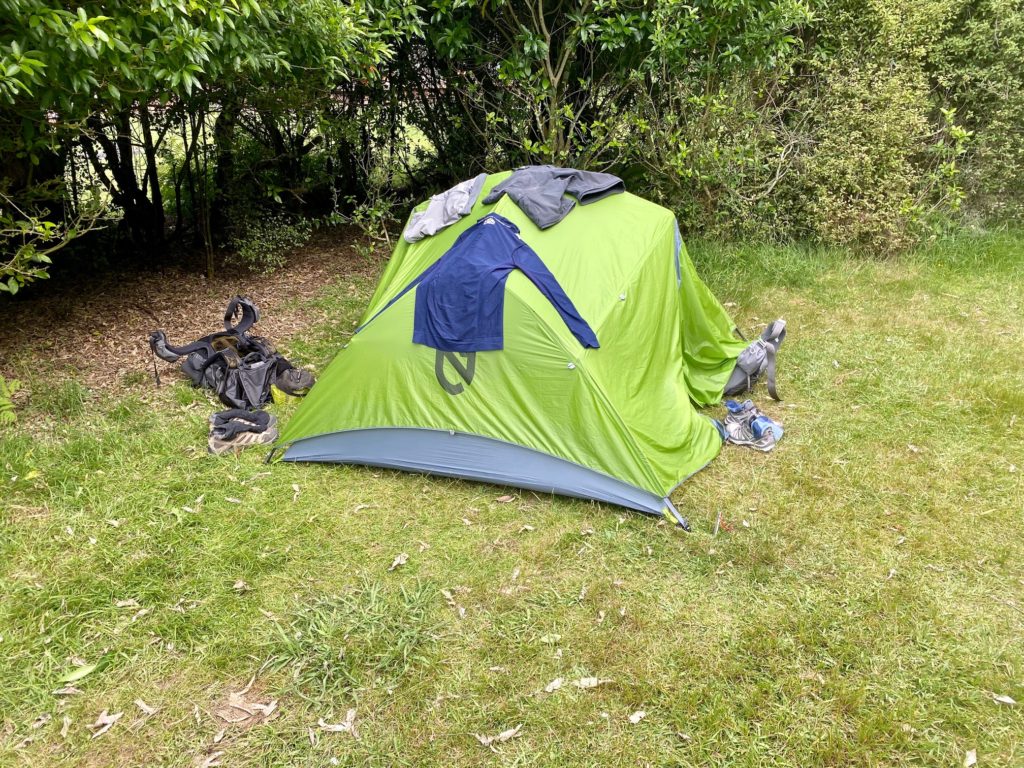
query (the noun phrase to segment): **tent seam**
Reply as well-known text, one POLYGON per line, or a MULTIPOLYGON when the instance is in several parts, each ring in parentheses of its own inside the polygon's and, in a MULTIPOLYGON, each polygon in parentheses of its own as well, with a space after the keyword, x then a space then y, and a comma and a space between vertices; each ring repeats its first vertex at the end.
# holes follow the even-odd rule
POLYGON ((524 307, 537 318, 539 324, 548 335, 567 355, 576 361, 577 368, 586 376, 611 416, 629 438, 635 452, 639 457, 649 479, 656 487, 660 487, 657 476, 648 458, 641 448, 633 432, 621 417, 618 411, 613 405, 597 378, 587 370, 585 358, 580 356, 568 348, 564 340, 547 325, 532 306, 513 292, 508 292, 524 307))
MULTIPOLYGON (((647 258, 652 254, 657 245, 657 243, 645 253, 645 258, 639 260, 633 271, 628 276, 620 288, 620 296, 624 289, 628 289, 635 284, 637 276, 646 265, 647 258)), ((613 312, 616 305, 614 301, 601 317, 596 326, 592 326, 599 339, 601 339, 599 333, 613 312)), ((669 223, 675 222, 673 217, 669 223)))

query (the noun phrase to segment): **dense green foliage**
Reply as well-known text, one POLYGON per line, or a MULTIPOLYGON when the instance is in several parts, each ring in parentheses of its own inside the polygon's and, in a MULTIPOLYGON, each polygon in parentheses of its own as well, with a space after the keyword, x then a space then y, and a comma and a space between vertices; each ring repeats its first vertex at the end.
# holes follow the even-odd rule
POLYGON ((52 252, 99 222, 127 248, 153 257, 170 241, 202 249, 212 271, 221 246, 260 238, 248 230, 268 215, 343 216, 420 195, 474 172, 542 161, 611 169, 623 175, 632 189, 673 207, 687 231, 771 239, 807 238, 880 252, 897 250, 961 221, 1018 217, 1024 192, 1024 11, 1015 0, 587 0, 350 0, 172 0, 58 3, 47 0, 0 0, 0 290, 10 291, 45 274, 52 252))

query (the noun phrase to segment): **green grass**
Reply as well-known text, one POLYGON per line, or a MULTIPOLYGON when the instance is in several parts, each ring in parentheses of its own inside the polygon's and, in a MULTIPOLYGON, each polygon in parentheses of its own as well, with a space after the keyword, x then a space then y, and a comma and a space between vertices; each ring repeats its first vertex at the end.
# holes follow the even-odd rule
MULTIPOLYGON (((351 466, 263 465, 260 452, 218 459, 205 455, 206 396, 179 384, 156 391, 135 382, 116 397, 88 395, 74 382, 27 380, 33 397, 0 443, 0 765, 194 765, 219 751, 222 766, 343 765, 959 766, 972 748, 981 767, 1024 765, 1024 237, 1012 232, 944 241, 898 261, 871 261, 814 249, 691 245, 699 270, 747 331, 781 314, 791 329, 779 359, 783 405, 757 399, 788 428, 780 448, 768 456, 732 448, 674 494, 695 529, 688 535, 619 508, 518 492, 513 503, 496 502, 504 489, 351 466), (242 689, 255 674, 251 700, 279 703, 270 718, 228 725, 217 714, 229 693, 242 689), (74 684, 81 694, 54 696, 77 659, 100 667, 74 684), (354 707, 360 738, 318 730, 317 721, 340 723, 354 707), (125 715, 99 739, 85 729, 103 709, 125 715), (489 750, 475 739, 522 724, 519 736, 489 750), (585 675, 612 680, 589 691, 569 684, 585 675), (991 694, 1011 695, 1020 705, 999 705, 991 694), (542 688, 560 676, 566 685, 547 695, 542 688), (159 708, 147 718, 133 700, 159 708), (409 562, 388 571, 401 551, 409 562)), ((293 341, 289 353, 323 366, 346 337, 373 287, 368 280, 340 280, 324 288, 316 308, 334 320, 293 341)))

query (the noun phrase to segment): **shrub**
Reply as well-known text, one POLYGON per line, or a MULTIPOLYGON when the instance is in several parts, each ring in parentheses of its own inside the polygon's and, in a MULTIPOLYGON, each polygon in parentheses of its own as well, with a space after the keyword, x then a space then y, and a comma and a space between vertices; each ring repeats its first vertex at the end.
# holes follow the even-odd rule
POLYGON ((301 217, 288 217, 282 214, 270 214, 264 217, 248 219, 239 229, 239 234, 234 237, 232 242, 235 252, 231 260, 252 271, 268 274, 283 266, 286 262, 288 252, 306 243, 312 234, 312 224, 308 219, 301 217))
POLYGON ((18 380, 8 380, 0 375, 0 426, 12 424, 17 420, 17 415, 13 398, 14 394, 20 389, 22 383, 18 380))
POLYGON ((855 246, 872 252, 903 249, 912 244, 920 233, 925 177, 921 166, 930 132, 928 123, 929 99, 923 75, 909 67, 884 68, 851 62, 836 62, 825 73, 822 87, 804 106, 812 115, 813 150, 803 163, 797 196, 809 234, 825 243, 855 246))
POLYGON ((974 134, 964 163, 964 184, 971 211, 986 218, 1002 220, 1020 217, 1024 212, 1024 52, 1024 6, 1014 0, 956 0, 951 6, 943 35, 930 46, 925 57, 925 64, 935 90, 947 106, 956 109, 958 120, 974 134))
POLYGON ((798 132, 783 121, 785 111, 780 102, 789 99, 773 84, 757 91, 744 77, 727 81, 715 93, 694 96, 681 84, 666 86, 659 98, 642 101, 634 122, 634 138, 630 139, 643 177, 638 182, 649 188, 643 192, 675 211, 684 230, 712 237, 738 237, 760 239, 784 239, 790 234, 789 210, 778 205, 777 189, 780 181, 793 171, 793 158, 802 140, 798 132))

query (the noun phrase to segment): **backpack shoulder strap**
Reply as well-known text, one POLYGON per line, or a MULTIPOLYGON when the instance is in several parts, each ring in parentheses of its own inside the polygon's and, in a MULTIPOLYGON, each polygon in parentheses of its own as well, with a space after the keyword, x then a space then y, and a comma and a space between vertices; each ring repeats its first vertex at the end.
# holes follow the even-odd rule
POLYGON ((786 322, 782 319, 778 319, 769 324, 761 335, 761 340, 763 341, 766 355, 766 384, 770 396, 777 401, 782 401, 777 392, 776 383, 776 355, 786 335, 786 322))
POLYGON ((242 336, 259 320, 259 310, 251 300, 241 296, 234 296, 227 305, 224 317, 224 324, 226 332, 232 332, 242 336), (236 314, 240 312, 240 318, 237 325, 232 324, 236 314))
POLYGON ((212 355, 215 351, 210 342, 210 337, 204 337, 194 342, 180 346, 171 345, 168 341, 165 332, 161 330, 150 332, 149 339, 150 347, 154 354, 166 361, 172 363, 177 361, 179 357, 188 355, 194 352, 204 351, 212 355))

